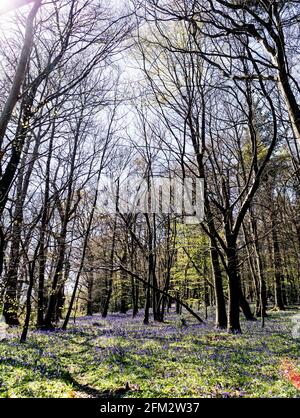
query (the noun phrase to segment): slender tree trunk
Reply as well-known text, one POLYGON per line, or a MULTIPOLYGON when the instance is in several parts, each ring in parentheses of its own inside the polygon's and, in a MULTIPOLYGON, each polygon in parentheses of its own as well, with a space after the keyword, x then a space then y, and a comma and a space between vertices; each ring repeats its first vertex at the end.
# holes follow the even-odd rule
POLYGON ((132 278, 132 294, 133 306, 133 310, 132 314, 133 318, 138 314, 139 308, 139 287, 135 282, 134 278, 132 278))
MULTIPOLYGON (((125 271, 121 271, 120 276, 120 284, 121 290, 120 288, 121 293, 120 298, 120 313, 125 314, 126 314, 127 310, 128 310, 127 297, 126 285, 127 279, 127 274, 125 271)), ((125 248, 124 253, 121 260, 122 265, 126 265, 127 263, 127 248, 125 248)))
POLYGON ((148 272, 148 282, 146 286, 146 290, 145 307, 144 318, 143 322, 145 325, 149 324, 149 313, 151 302, 151 275, 149 271, 148 272))
POLYGON ((108 280, 108 285, 107 292, 102 312, 102 318, 106 318, 108 313, 110 301, 111 300, 113 284, 114 266, 115 249, 116 231, 116 221, 117 219, 115 215, 113 226, 112 239, 112 243, 110 255, 110 270, 108 280))
POLYGON ((275 304, 274 308, 278 310, 284 310, 285 308, 283 300, 282 289, 283 276, 282 269, 282 262, 279 243, 277 231, 277 226, 273 215, 272 217, 272 229, 273 249, 273 253, 274 267, 275 271, 274 273, 275 279, 274 284, 274 288, 275 304))
POLYGON ((21 344, 22 343, 26 342, 29 326, 31 313, 31 302, 32 292, 34 284, 34 262, 30 263, 29 264, 29 269, 28 267, 29 273, 29 285, 27 293, 26 302, 26 311, 25 320, 20 340, 21 344))
POLYGON ((266 314, 267 304, 266 285, 265 280, 262 260, 258 237, 257 227, 257 223, 254 214, 250 210, 250 222, 252 238, 254 242, 254 252, 256 263, 256 269, 258 274, 259 286, 259 305, 256 311, 256 316, 261 317, 263 327, 264 325, 264 318, 268 315, 266 314))
POLYGON ((23 45, 18 63, 16 69, 10 92, 0 116, 0 148, 2 147, 2 143, 6 132, 7 127, 11 118, 13 111, 18 100, 20 91, 25 78, 26 70, 31 51, 34 34, 34 21, 37 13, 41 5, 41 0, 36 0, 28 16, 26 23, 25 33, 23 45))
MULTIPOLYGON (((133 312, 132 310, 132 315, 133 319, 138 313, 139 307, 139 284, 138 284, 133 276, 131 276, 131 280, 132 300, 132 306, 133 312)), ((134 244, 132 240, 131 244, 131 248, 130 261, 131 271, 136 271, 136 259, 134 251, 134 244)))
MULTIPOLYGON (((88 271, 87 290, 87 314, 88 316, 92 316, 93 314, 93 295, 94 281, 94 277, 93 268, 92 266, 89 272, 88 271)), ((91 261, 90 261, 91 263, 93 262, 91 261)))
POLYGON ((278 70, 279 81, 279 85, 284 101, 285 101, 294 134, 300 145, 300 108, 298 104, 295 96, 291 87, 290 80, 286 63, 286 57, 284 49, 284 39, 281 40, 278 40, 277 47, 277 52, 276 57, 277 58, 273 57, 273 63, 277 66, 278 70))
POLYGON ((44 292, 45 280, 45 276, 47 256, 46 241, 46 235, 48 220, 49 205, 50 191, 50 174, 52 154, 53 148, 53 144, 55 132, 55 122, 53 122, 51 134, 49 143, 47 160, 46 165, 46 173, 45 184, 44 197, 43 208, 40 231, 40 249, 38 259, 39 259, 38 274, 38 290, 37 313, 37 328, 42 328, 44 325, 45 296, 44 292))
POLYGON ((44 325, 44 329, 54 329, 53 321, 55 320, 55 310, 57 302, 58 292, 59 290, 58 285, 60 281, 63 270, 65 257, 66 241, 66 231, 64 226, 60 238, 58 259, 53 279, 52 283, 50 296, 49 298, 47 311, 45 316, 44 325))

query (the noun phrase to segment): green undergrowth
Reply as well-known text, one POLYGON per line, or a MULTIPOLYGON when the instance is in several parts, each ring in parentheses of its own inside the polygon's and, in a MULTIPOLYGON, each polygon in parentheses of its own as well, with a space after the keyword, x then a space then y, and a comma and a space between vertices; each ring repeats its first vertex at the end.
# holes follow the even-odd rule
POLYGON ((98 397, 111 396, 146 397, 299 397, 300 392, 284 373, 282 363, 290 360, 299 372, 299 339, 293 338, 292 333, 294 311, 271 313, 263 330, 258 322, 243 322, 243 335, 233 335, 214 330, 212 319, 202 325, 188 315, 184 315, 184 322, 173 315, 168 316, 166 323, 143 326, 141 317, 132 320, 130 315, 110 315, 105 321, 97 315, 91 318, 81 318, 66 331, 44 332, 31 331, 26 344, 18 343, 20 329, 9 330, 6 339, 0 342, 0 397, 98 397), (130 391, 121 391, 127 381, 132 385, 130 391))

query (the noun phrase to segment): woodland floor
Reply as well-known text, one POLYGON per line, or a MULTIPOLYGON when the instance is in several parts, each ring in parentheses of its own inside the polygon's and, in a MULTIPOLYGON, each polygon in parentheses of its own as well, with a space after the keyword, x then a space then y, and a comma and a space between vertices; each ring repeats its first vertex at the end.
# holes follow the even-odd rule
POLYGON ((186 313, 180 318, 174 314, 169 314, 163 324, 152 323, 148 326, 142 325, 142 316, 132 319, 130 313, 126 315, 112 314, 105 320, 98 315, 76 319, 76 324, 72 323, 67 331, 41 332, 31 331, 26 344, 18 343, 19 330, 9 330, 6 339, 0 342, 0 397, 103 397, 107 396, 146 397, 300 397, 300 391, 287 377, 284 368, 287 361, 291 361, 296 371, 300 373, 300 339, 293 339, 291 330, 295 325, 294 315, 300 311, 290 310, 284 312, 270 312, 263 331, 260 322, 242 322, 243 335, 232 335, 214 330, 212 317, 203 324, 199 324, 186 313), (127 381, 134 385, 131 391, 122 391, 127 381))

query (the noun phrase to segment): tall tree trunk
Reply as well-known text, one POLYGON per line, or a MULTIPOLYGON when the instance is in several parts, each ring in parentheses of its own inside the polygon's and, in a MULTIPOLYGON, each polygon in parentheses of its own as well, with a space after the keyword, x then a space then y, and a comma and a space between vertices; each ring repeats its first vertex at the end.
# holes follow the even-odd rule
MULTIPOLYGON (((127 279, 127 274, 125 271, 121 271, 120 276, 120 285, 121 289, 120 290, 121 294, 120 295, 120 313, 125 314, 128 310, 126 283, 127 279)), ((122 265, 126 265, 127 263, 127 248, 125 248, 124 253, 121 260, 122 265)))
POLYGON ((211 246, 210 253, 212 265, 214 284, 214 291, 216 307, 215 312, 215 324, 216 328, 221 329, 225 329, 227 326, 227 317, 225 301, 223 286, 222 279, 222 275, 221 268, 219 260, 218 252, 216 248, 216 242, 211 237, 210 242, 211 246))
POLYGON ((229 286, 228 315, 228 322, 227 326, 228 332, 233 333, 241 333, 240 320, 239 314, 240 296, 240 286, 238 270, 237 256, 236 241, 231 237, 227 237, 227 242, 228 246, 226 254, 227 258, 228 278, 229 282, 229 286))
POLYGON ((108 287, 106 290, 106 296, 103 307, 102 312, 102 318, 106 318, 108 313, 110 301, 111 300, 113 285, 114 265, 115 250, 116 232, 116 225, 117 217, 115 216, 113 225, 112 238, 112 243, 110 255, 110 268, 108 280, 108 284, 107 282, 108 287))
POLYGON ((149 312, 151 304, 151 275, 149 271, 148 272, 148 282, 146 286, 146 294, 145 303, 144 318, 143 322, 145 325, 149 324, 149 312))
POLYGON ((26 70, 31 51, 34 34, 34 21, 37 13, 41 5, 41 0, 36 0, 28 16, 26 23, 24 40, 21 52, 13 80, 9 95, 6 101, 3 109, 0 116, 0 148, 2 148, 2 143, 10 120, 14 109, 17 102, 19 98, 20 91, 25 78, 26 70))
POLYGON ((259 292, 260 296, 259 301, 259 306, 256 312, 256 316, 260 316, 262 320, 262 325, 264 325, 264 318, 266 317, 267 301, 266 286, 263 268, 262 258, 259 243, 257 228, 257 222, 255 216, 250 209, 250 224, 251 228, 252 238, 254 242, 254 252, 256 263, 256 269, 258 274, 259 284, 259 292))
POLYGON ((46 234, 48 221, 49 211, 50 185, 50 176, 51 162, 53 149, 53 145, 56 125, 54 120, 52 127, 48 150, 48 153, 46 165, 46 174, 45 183, 44 198, 40 231, 40 248, 38 258, 39 263, 38 268, 38 290, 37 313, 37 328, 42 328, 44 325, 45 296, 44 292, 45 282, 45 276, 47 256, 46 241, 46 234))
POLYGON ((283 278, 282 267, 282 262, 279 243, 277 231, 277 226, 274 217, 274 212, 272 215, 272 228, 273 250, 274 270, 274 290, 275 304, 274 308, 278 310, 284 310, 285 308, 283 300, 282 289, 283 278))
POLYGON ((50 296, 44 322, 44 328, 49 329, 53 329, 53 321, 55 318, 55 308, 57 305, 57 299, 60 287, 62 284, 61 280, 64 268, 65 254, 67 246, 67 229, 70 218, 80 200, 80 195, 79 193, 77 201, 74 205, 73 209, 71 209, 73 194, 73 184, 76 162, 76 158, 78 150, 81 128, 83 122, 84 104, 81 105, 80 114, 76 128, 74 139, 74 144, 71 156, 70 171, 67 187, 67 194, 66 198, 65 209, 60 208, 61 224, 61 231, 58 240, 58 254, 56 266, 52 283, 50 296))
MULTIPOLYGON (((17 197, 17 202, 14 215, 16 217, 13 228, 13 236, 10 257, 10 263, 6 286, 5 298, 3 308, 3 314, 6 320, 9 325, 19 325, 19 322, 17 312, 18 308, 17 293, 19 250, 20 243, 19 236, 21 232, 21 227, 18 223, 20 221, 22 225, 23 214, 23 210, 22 181, 23 181, 22 174, 22 170, 19 178, 18 191, 20 196, 17 197)), ((13 142, 13 148, 11 157, 6 167, 5 171, 0 180, 0 214, 2 214, 7 200, 12 181, 14 177, 21 158, 22 152, 28 131, 27 125, 28 126, 31 115, 29 108, 31 108, 33 101, 33 96, 26 96, 23 101, 24 115, 20 116, 19 124, 16 135, 18 139, 13 142)))
MULTIPOLYGON (((94 275, 93 268, 92 266, 88 272, 87 285, 87 314, 88 316, 92 316, 93 314, 93 299, 94 279, 94 275)), ((89 261, 93 266, 93 262, 91 257, 89 257, 89 261)))
POLYGON ((27 164, 27 158, 31 142, 31 138, 27 139, 23 157, 22 158, 21 165, 18 176, 16 191, 16 199, 15 208, 13 216, 13 225, 10 250, 10 256, 6 282, 8 287, 10 288, 10 303, 7 299, 3 313, 6 318, 7 324, 12 325, 18 325, 19 323, 17 313, 18 303, 19 303, 17 295, 22 292, 17 292, 19 266, 21 253, 20 252, 21 237, 23 225, 23 208, 31 177, 35 161, 36 161, 41 140, 41 130, 40 128, 36 136, 34 147, 30 161, 27 164))
POLYGON ((53 329, 54 327, 53 323, 55 320, 55 309, 57 304, 57 300, 58 294, 60 288, 59 283, 60 283, 64 265, 66 245, 66 225, 64 225, 61 235, 59 239, 59 251, 57 263, 52 282, 51 288, 51 292, 49 298, 47 310, 45 317, 44 324, 44 329, 53 329))
POLYGON ((28 266, 29 274, 29 284, 26 299, 26 312, 24 324, 20 340, 21 344, 22 343, 26 342, 29 326, 31 313, 31 302, 32 292, 34 284, 34 261, 33 263, 29 263, 29 268, 28 266))

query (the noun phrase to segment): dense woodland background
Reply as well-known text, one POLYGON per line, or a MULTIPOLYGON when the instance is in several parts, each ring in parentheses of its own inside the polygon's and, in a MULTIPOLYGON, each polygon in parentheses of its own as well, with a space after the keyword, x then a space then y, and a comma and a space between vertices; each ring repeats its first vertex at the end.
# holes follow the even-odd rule
POLYGON ((264 326, 270 309, 283 310, 300 302, 300 96, 299 63, 300 41, 299 25, 300 5, 298 1, 157 0, 122 2, 90 0, 36 1, 23 8, 0 17, 0 157, 1 161, 0 196, 0 303, 7 324, 23 326, 21 341, 25 341, 29 327, 42 329, 67 328, 70 317, 100 312, 104 318, 110 312, 131 313, 134 317, 142 310, 144 325, 153 320, 161 323, 174 304, 178 315, 185 308, 199 321, 205 320, 208 308, 215 310, 215 325, 234 333, 241 332, 240 314, 248 320, 259 319, 264 326), (190 225, 184 216, 173 214, 102 214, 97 209, 103 176, 119 176, 135 174, 148 179, 157 175, 182 179, 192 175, 205 181, 205 220, 199 225, 190 225))

